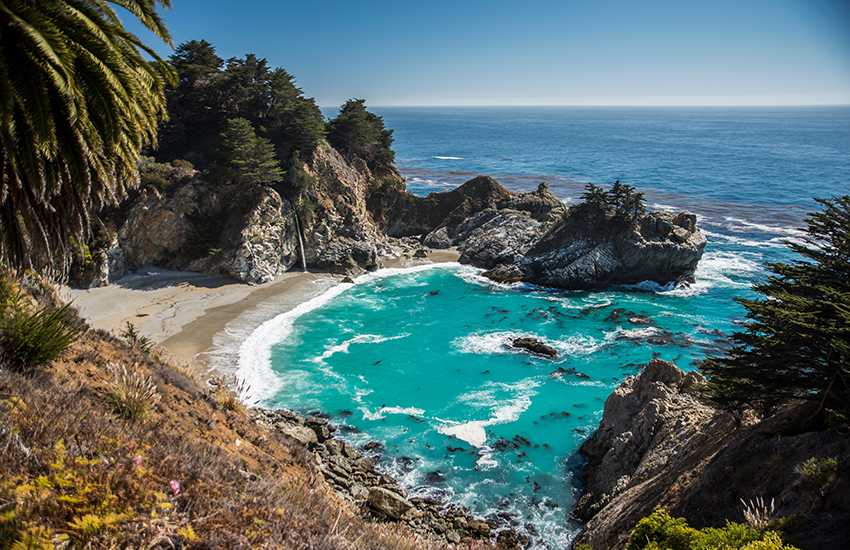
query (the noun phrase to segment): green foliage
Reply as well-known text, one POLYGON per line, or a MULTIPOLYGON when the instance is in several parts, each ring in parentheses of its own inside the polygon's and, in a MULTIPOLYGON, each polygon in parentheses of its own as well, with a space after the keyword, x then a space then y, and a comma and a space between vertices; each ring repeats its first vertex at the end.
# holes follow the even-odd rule
POLYGON ((791 546, 784 545, 782 539, 777 533, 769 531, 763 533, 745 525, 729 522, 722 528, 707 528, 700 530, 690 527, 683 518, 672 518, 666 510, 657 510, 651 515, 641 520, 630 535, 627 545, 627 550, 754 550, 796 550, 791 546))
POLYGON ((121 331, 120 336, 124 338, 131 347, 145 353, 150 353, 154 344, 148 337, 140 335, 135 326, 129 321, 127 321, 125 329, 121 331))
POLYGON ((394 153, 391 148, 393 140, 392 130, 386 129, 382 118, 367 110, 363 99, 350 99, 341 107, 338 116, 327 123, 327 138, 330 144, 350 159, 359 158, 365 161, 372 171, 378 174, 391 170, 394 160, 394 153))
POLYGON ((828 481, 833 476, 837 474, 840 463, 838 459, 830 457, 812 457, 803 464, 800 468, 800 472, 809 480, 817 484, 822 484, 828 481))
POLYGON ((49 362, 62 356, 67 349, 77 340, 79 332, 79 321, 68 304, 58 308, 50 306, 41 307, 32 311, 23 297, 18 295, 6 298, 0 321, 0 345, 7 361, 13 369, 23 370, 49 362))
POLYGON ((644 194, 636 192, 635 187, 620 183, 620 179, 616 181, 607 193, 601 186, 589 183, 585 186, 585 191, 580 198, 596 212, 606 212, 613 209, 615 218, 628 222, 634 221, 645 215, 644 194))
POLYGON ((122 7, 170 46, 171 39, 156 6, 170 7, 170 0, 41 0, 3 2, 0 17, 0 137, 2 148, 0 162, 0 258, 16 270, 38 269, 58 263, 64 273, 70 265, 69 238, 86 243, 90 232, 89 211, 114 202, 137 180, 136 166, 142 146, 155 141, 158 119, 165 114, 164 82, 175 77, 172 68, 124 27, 114 6, 122 7))
POLYGON ((113 385, 108 394, 108 400, 113 412, 131 425, 139 421, 144 420, 152 407, 161 398, 150 376, 146 378, 140 373, 135 371, 130 374, 124 365, 120 366, 114 363, 109 363, 108 367, 114 376, 113 385))
POLYGON ((734 410, 752 406, 769 415, 780 406, 800 400, 816 400, 823 409, 831 409, 833 419, 846 415, 850 401, 850 196, 817 200, 825 209, 807 216, 805 244, 786 242, 788 246, 803 258, 790 263, 766 263, 772 275, 763 283, 752 288, 763 297, 755 300, 735 299, 747 309, 745 332, 733 334, 735 344, 726 350, 724 356, 711 358, 699 367, 709 379, 709 389, 712 399, 722 406, 734 410))
POLYGON ((213 46, 205 40, 194 40, 179 45, 170 59, 179 75, 179 84, 167 90, 169 120, 162 128, 157 156, 164 159, 185 158, 191 160, 200 168, 204 169, 217 159, 213 152, 220 150, 222 145, 222 132, 226 131, 228 119, 240 118, 247 119, 260 137, 270 141, 278 158, 286 164, 285 169, 294 166, 310 156, 324 137, 324 120, 320 110, 313 99, 304 97, 291 75, 281 68, 269 69, 266 60, 249 53, 243 58, 232 58, 225 61, 218 57, 213 46))
POLYGON ((228 385, 226 376, 220 375, 209 380, 209 384, 213 387, 213 398, 219 405, 228 410, 243 414, 247 411, 244 402, 250 399, 250 386, 245 379, 240 380, 235 374, 233 377, 233 386, 228 385))
POLYGON ((216 178, 242 185, 247 184, 255 184, 270 185, 282 181, 284 173, 276 156, 271 141, 256 135, 250 121, 244 118, 228 119, 226 128, 222 135, 222 149, 221 158, 212 171, 216 178))

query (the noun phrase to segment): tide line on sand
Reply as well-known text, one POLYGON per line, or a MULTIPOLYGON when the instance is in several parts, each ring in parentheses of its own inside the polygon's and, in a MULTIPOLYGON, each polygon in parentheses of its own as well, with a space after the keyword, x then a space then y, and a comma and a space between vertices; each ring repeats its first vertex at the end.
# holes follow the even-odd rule
MULTIPOLYGON (((215 343, 217 335, 247 336, 263 323, 320 295, 341 282, 342 276, 319 272, 287 272, 280 275, 272 282, 260 285, 248 285, 226 277, 154 268, 143 268, 107 286, 88 289, 62 287, 61 294, 65 300, 72 303, 91 327, 119 334, 130 322, 141 335, 149 338, 177 359, 202 372, 220 368, 218 360, 214 366, 209 358, 216 356, 215 343), (239 330, 229 330, 238 324, 239 330)), ((434 250, 426 260, 417 260, 416 265, 457 262, 458 254, 450 250, 434 250)), ((410 268, 402 259, 385 261, 388 268, 410 268)), ((235 353, 233 349, 231 372, 236 370, 235 353)))

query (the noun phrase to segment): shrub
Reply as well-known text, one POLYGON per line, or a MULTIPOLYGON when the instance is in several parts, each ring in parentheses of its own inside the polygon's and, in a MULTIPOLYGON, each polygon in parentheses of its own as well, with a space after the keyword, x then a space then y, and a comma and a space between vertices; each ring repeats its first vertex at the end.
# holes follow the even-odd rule
POLYGON ((707 528, 700 530, 690 527, 683 518, 672 518, 666 510, 657 510, 650 516, 641 520, 630 535, 626 550, 795 550, 793 546, 784 545, 778 533, 770 531, 761 532, 746 525, 729 522, 722 528, 707 528))
POLYGON ((58 308, 46 306, 31 312, 20 296, 6 297, 3 317, 0 323, 0 346, 5 354, 6 359, 14 370, 22 371, 34 366, 46 363, 58 358, 75 342, 79 334, 79 322, 68 304, 58 308))
POLYGON ((124 365, 120 366, 110 362, 107 366, 114 376, 113 388, 110 390, 108 399, 113 412, 131 424, 144 419, 154 404, 161 398, 150 376, 146 378, 138 372, 129 373, 124 365))
POLYGON ((828 457, 812 457, 803 464, 800 468, 800 472, 809 480, 815 483, 820 484, 827 482, 829 478, 837 473, 839 465, 839 459, 828 457))
POLYGON ((225 374, 209 379, 209 384, 214 387, 213 396, 216 402, 225 409, 240 413, 246 412, 246 408, 244 402, 249 400, 250 385, 248 385, 246 380, 240 380, 235 374, 233 377, 233 387, 229 386, 225 374))
POLYGON ((148 337, 140 335, 139 333, 131 322, 127 321, 126 323, 126 327, 120 334, 132 348, 136 349, 145 353, 150 353, 154 344, 148 337))

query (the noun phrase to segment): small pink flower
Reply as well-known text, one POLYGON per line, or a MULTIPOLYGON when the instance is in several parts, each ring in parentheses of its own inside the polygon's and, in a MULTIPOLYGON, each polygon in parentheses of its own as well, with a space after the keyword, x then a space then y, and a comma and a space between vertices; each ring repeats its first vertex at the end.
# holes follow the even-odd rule
POLYGON ((180 486, 179 482, 175 480, 171 480, 170 482, 170 486, 174 495, 178 495, 180 492, 180 486))
POLYGON ((142 462, 142 456, 138 455, 137 455, 133 458, 133 462, 134 462, 136 466, 141 466, 142 462))

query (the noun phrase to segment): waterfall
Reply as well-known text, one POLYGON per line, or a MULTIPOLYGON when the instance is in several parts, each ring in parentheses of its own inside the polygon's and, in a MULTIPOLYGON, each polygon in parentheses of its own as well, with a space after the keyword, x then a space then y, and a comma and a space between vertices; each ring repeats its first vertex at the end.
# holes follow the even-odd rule
POLYGON ((294 204, 289 198, 285 199, 288 201, 292 208, 296 226, 300 248, 302 268, 304 272, 307 272, 306 263, 306 259, 303 240, 301 232, 299 220, 296 208, 294 204))

